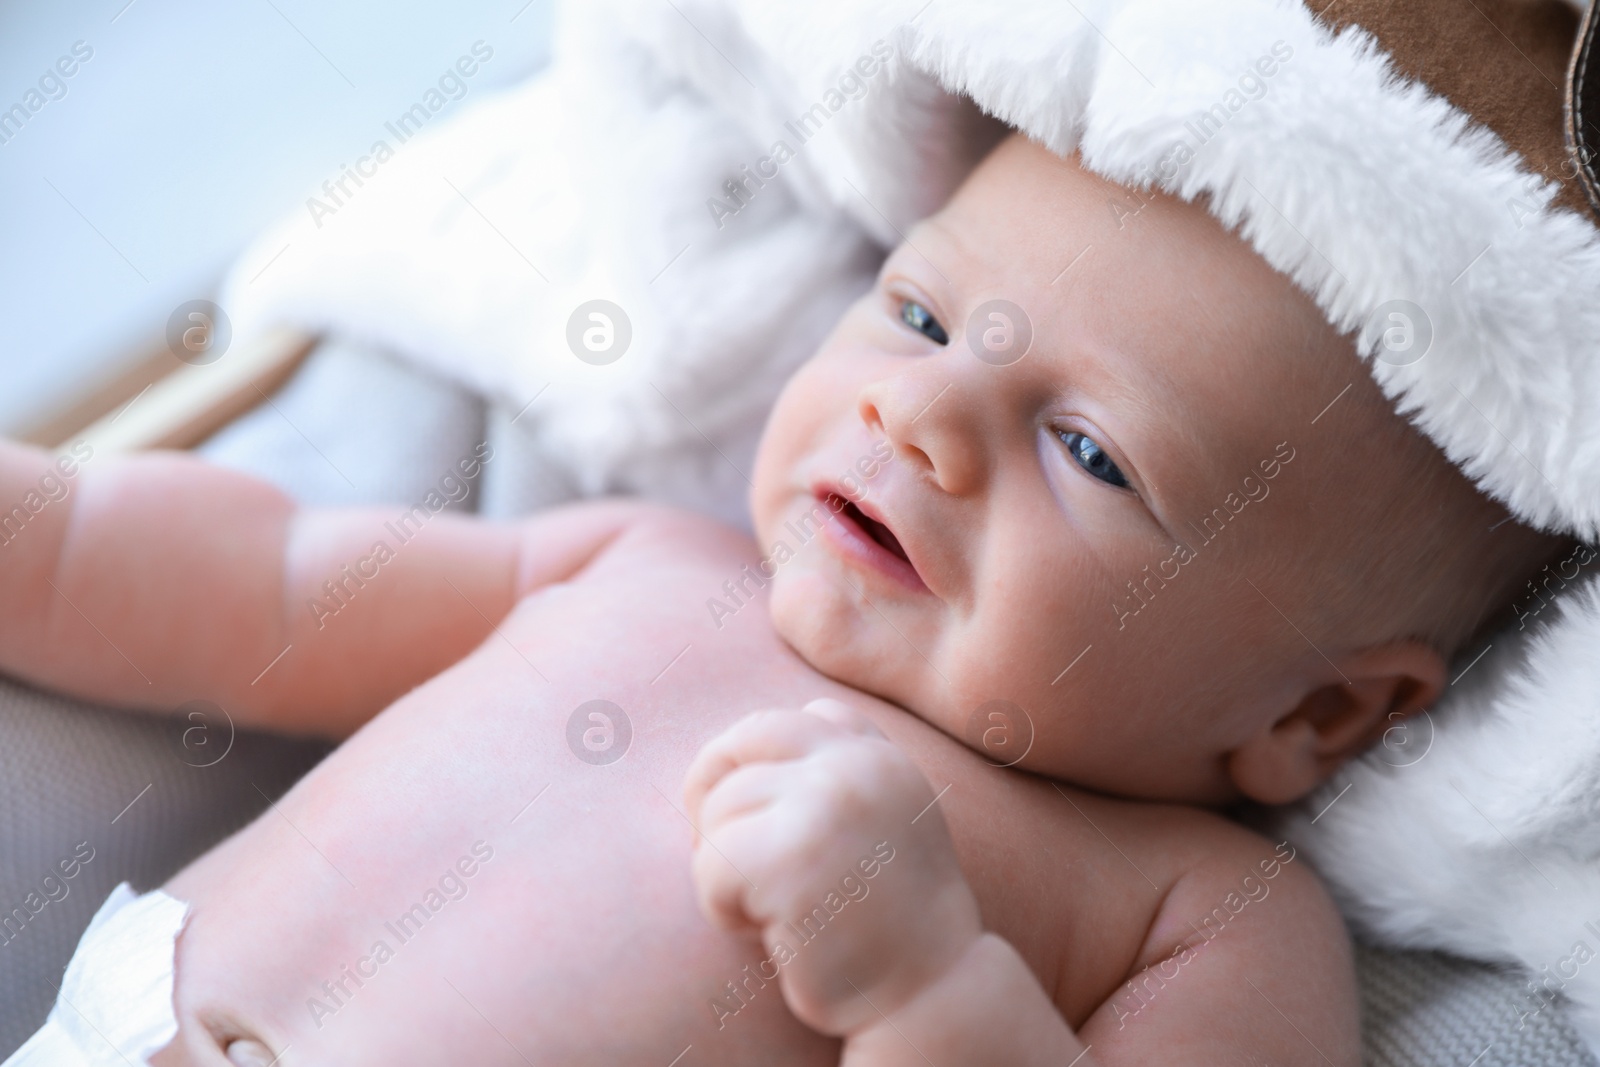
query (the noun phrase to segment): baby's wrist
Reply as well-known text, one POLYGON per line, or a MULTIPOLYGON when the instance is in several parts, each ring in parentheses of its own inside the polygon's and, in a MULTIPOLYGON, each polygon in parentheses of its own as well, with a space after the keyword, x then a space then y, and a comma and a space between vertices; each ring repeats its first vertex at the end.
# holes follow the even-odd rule
MULTIPOLYGON (((845 1062, 879 1065, 924 1064, 923 1052, 938 1048, 941 1067, 965 1064, 1063 1064, 1073 1060, 1084 1049, 1015 949, 996 934, 981 931, 947 966, 894 1008, 884 1007, 867 1025, 848 1035, 845 1062)), ((1077 1067, 1088 1067, 1088 1059, 1082 1059, 1077 1067)))
POLYGON ((887 970, 875 984, 876 990, 865 988, 863 993, 871 998, 875 1008, 871 1013, 871 1019, 881 1021, 880 1011, 892 1014, 897 1007, 910 1003, 927 990, 945 980, 985 935, 977 902, 964 879, 956 879, 927 894, 919 903, 920 929, 913 942, 901 944, 891 957, 901 962, 900 966, 887 970))

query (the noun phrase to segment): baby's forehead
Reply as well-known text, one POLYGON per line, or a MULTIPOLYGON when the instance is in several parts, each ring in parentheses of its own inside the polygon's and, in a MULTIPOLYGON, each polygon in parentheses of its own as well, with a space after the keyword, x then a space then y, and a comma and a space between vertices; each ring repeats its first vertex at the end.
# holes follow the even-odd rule
POLYGON ((1260 289, 1295 298, 1320 319, 1312 303, 1266 263, 1244 240, 1218 222, 1201 202, 1187 202, 1160 190, 1125 187, 1095 174, 1076 157, 1061 157, 1017 134, 1005 140, 982 161, 937 213, 920 223, 910 236, 914 242, 920 233, 937 234, 961 262, 989 272, 1011 266, 1010 275, 1066 291, 1081 273, 1073 269, 1087 256, 1144 274, 1147 288, 1163 278, 1218 276, 1237 288, 1260 289))
POLYGON ((1130 376, 1146 375, 1187 388, 1234 390, 1242 378, 1275 380, 1280 390, 1348 371, 1354 354, 1308 297, 1199 205, 1163 193, 1122 187, 1017 135, 1003 142, 975 170, 940 211, 914 226, 890 264, 942 289, 952 338, 966 326, 965 315, 995 299, 1015 303, 1029 318, 1045 351, 1056 341, 1121 362, 1130 376), (1313 360, 1331 344, 1344 358, 1313 360))

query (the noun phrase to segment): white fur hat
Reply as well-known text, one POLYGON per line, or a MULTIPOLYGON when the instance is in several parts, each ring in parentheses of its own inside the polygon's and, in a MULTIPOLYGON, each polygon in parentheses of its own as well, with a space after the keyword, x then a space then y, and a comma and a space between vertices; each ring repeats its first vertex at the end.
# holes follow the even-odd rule
POLYGON ((1561 143, 1564 68, 1578 41, 1578 13, 1558 0, 1319 1, 1320 16, 1299 0, 1101 0, 1062 4, 1015 0, 981 4, 896 0, 808 5, 687 0, 676 5, 624 4, 635 33, 681 39, 680 72, 735 111, 755 136, 798 146, 796 116, 826 118, 827 131, 789 168, 886 244, 940 204, 993 139, 962 99, 1113 181, 1197 198, 1314 299, 1337 329, 1352 331, 1384 392, 1480 487, 1530 524, 1593 539, 1600 530, 1600 238, 1580 187, 1590 177, 1561 143), (892 89, 846 101, 852 63, 890 46, 892 89), (1450 87, 1450 98, 1399 69, 1403 66, 1450 87), (718 40, 720 51, 707 51, 701 32, 718 40))

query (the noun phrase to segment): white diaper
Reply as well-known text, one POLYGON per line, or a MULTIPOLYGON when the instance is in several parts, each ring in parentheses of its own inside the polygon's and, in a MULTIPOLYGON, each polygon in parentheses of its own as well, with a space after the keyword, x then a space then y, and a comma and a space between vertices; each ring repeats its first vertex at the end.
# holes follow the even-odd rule
POLYGON ((0 1067, 124 1067, 147 1064, 146 1057, 168 1044, 177 1032, 173 1000, 175 942, 188 916, 188 905, 157 890, 138 896, 125 882, 113 890, 84 933, 64 974, 57 1000, 44 1026, 0 1067))

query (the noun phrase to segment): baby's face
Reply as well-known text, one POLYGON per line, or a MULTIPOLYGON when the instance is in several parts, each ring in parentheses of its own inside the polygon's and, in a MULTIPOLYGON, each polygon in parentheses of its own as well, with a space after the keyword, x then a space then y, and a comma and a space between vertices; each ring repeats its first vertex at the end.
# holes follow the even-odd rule
POLYGON ((985 745, 995 760, 1020 766, 1120 794, 1204 800, 1228 796, 1225 755, 1290 707, 1307 681, 1336 678, 1305 574, 1337 513, 1317 514, 1319 500, 1361 490, 1376 458, 1343 438, 1335 414, 1313 421, 1353 381, 1341 404, 1372 400, 1376 386, 1311 303, 1198 206, 1159 197, 1148 203, 1017 137, 994 152, 939 214, 916 226, 816 355, 789 383, 769 421, 751 500, 761 550, 773 556, 772 618, 782 636, 823 673, 896 702, 974 746, 985 745), (1016 344, 1025 328, 1033 335, 1024 355, 1016 344))

